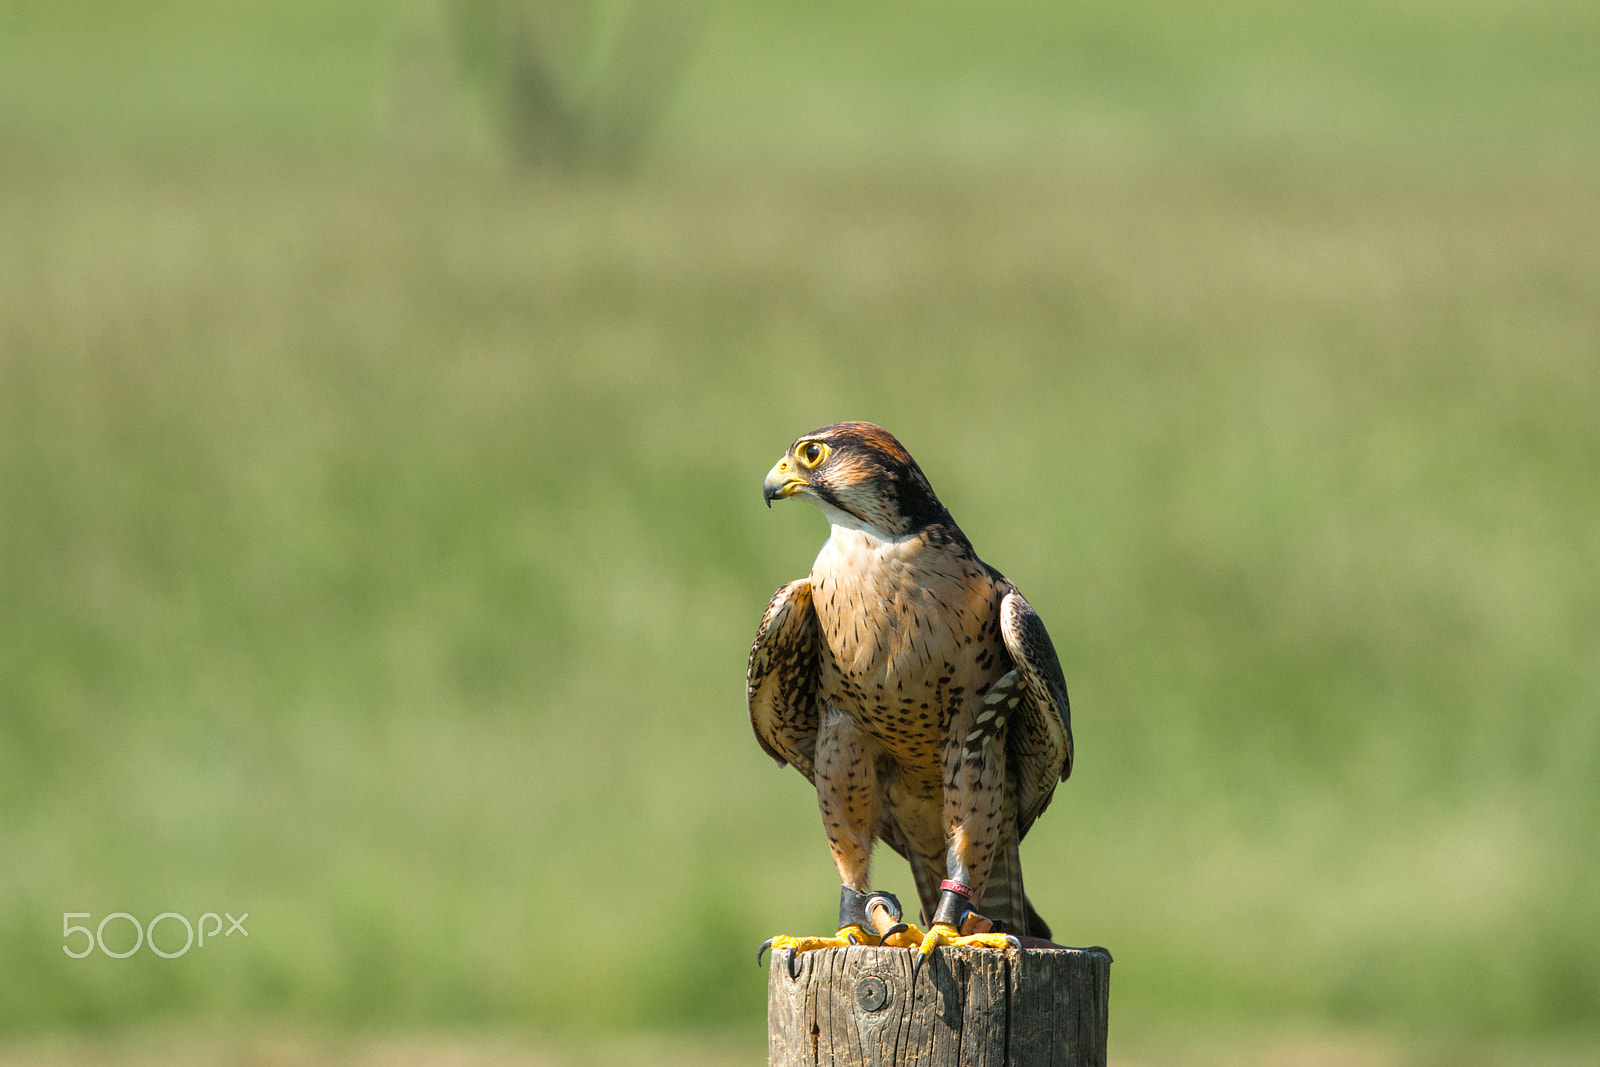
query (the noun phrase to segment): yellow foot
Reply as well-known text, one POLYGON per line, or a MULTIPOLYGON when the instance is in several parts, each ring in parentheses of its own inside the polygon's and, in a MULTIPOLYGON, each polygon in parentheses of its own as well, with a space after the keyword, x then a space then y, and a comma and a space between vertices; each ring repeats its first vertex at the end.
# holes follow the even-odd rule
POLYGON ((877 936, 866 931, 860 925, 849 925, 841 928, 834 937, 802 937, 780 936, 769 939, 758 948, 758 965, 768 949, 786 953, 786 968, 791 978, 799 976, 795 958, 801 953, 824 948, 847 947, 851 945, 877 945, 879 940, 877 936))
POLYGON ((922 945, 926 935, 916 924, 898 924, 878 942, 881 946, 888 947, 917 949, 922 945))
POLYGON ((940 946, 963 947, 980 947, 996 949, 1019 948, 1021 943, 1010 934, 988 932, 963 935, 954 927, 943 923, 934 923, 923 938, 913 963, 912 978, 913 982, 922 965, 935 948, 940 946))

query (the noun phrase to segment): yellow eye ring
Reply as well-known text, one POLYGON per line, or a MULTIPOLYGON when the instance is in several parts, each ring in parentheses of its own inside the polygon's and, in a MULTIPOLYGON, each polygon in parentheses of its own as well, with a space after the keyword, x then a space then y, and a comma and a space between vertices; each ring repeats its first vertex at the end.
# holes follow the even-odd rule
POLYGON ((813 441, 800 445, 797 451, 797 457, 801 465, 809 469, 813 469, 826 459, 830 451, 828 446, 819 442, 813 441))

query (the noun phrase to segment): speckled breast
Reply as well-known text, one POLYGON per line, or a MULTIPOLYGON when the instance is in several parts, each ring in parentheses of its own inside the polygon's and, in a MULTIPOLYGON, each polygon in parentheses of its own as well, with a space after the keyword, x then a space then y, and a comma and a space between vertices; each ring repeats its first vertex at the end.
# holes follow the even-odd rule
POLYGON ((977 560, 930 546, 920 536, 885 542, 862 532, 836 529, 818 557, 811 574, 813 601, 824 641, 819 696, 860 723, 898 762, 917 767, 938 766, 938 754, 955 713, 1007 670, 998 629, 1000 590, 977 560))

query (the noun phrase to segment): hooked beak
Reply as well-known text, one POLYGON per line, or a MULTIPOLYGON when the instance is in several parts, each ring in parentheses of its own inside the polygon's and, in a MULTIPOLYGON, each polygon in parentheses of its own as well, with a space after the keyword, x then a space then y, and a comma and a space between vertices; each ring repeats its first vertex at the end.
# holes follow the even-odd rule
POLYGON ((786 456, 774 466, 765 478, 763 488, 764 499, 770 509, 773 500, 787 498, 809 487, 809 483, 795 472, 796 464, 786 456))

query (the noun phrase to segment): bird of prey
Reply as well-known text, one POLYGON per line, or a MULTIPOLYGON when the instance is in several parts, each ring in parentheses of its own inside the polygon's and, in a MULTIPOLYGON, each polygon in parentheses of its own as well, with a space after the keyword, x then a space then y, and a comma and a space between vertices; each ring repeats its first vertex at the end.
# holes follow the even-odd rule
POLYGON ((747 701, 757 740, 778 765, 789 764, 814 784, 841 887, 839 932, 833 937, 777 937, 762 946, 784 950, 793 975, 796 952, 855 943, 917 947, 914 970, 941 944, 1006 948, 1016 935, 1049 938, 1050 931, 1024 894, 1017 846, 1073 767, 1068 695, 1058 657, 1040 618, 1009 579, 979 559, 915 461, 890 432, 870 423, 842 421, 799 437, 764 479, 765 501, 801 497, 820 508, 832 528, 808 576, 778 589, 763 615, 747 664, 747 701), (870 887, 869 861, 878 838, 910 862, 926 930, 900 922, 899 903, 870 887))

